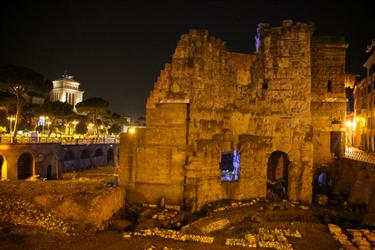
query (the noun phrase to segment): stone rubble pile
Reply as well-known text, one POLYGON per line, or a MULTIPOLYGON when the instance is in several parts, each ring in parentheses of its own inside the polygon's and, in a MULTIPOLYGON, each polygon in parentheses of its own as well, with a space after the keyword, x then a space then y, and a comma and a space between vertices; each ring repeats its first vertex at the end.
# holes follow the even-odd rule
POLYGON ((334 224, 328 224, 328 227, 330 232, 334 239, 336 239, 342 246, 347 247, 345 248, 351 247, 351 249, 355 249, 368 250, 375 249, 375 230, 363 229, 349 229, 343 230, 338 226, 334 224))
MULTIPOLYGON (((158 248, 155 246, 151 245, 150 247, 143 249, 146 250, 155 250, 158 248)), ((169 248, 166 246, 164 246, 164 247, 160 249, 165 250, 173 250, 173 248, 169 248)), ((181 250, 183 249, 179 249, 177 250, 181 250)))
POLYGON ((177 211, 170 211, 167 209, 165 209, 152 215, 152 219, 164 221, 165 220, 169 220, 175 217, 178 213, 177 211))
POLYGON ((145 237, 150 237, 154 236, 166 239, 170 239, 180 241, 189 241, 203 243, 212 244, 214 241, 214 237, 197 235, 193 234, 185 234, 175 230, 165 229, 154 228, 152 229, 146 229, 137 231, 133 233, 131 232, 127 232, 123 233, 123 238, 128 239, 132 237, 132 236, 145 237))
POLYGON ((217 208, 213 210, 213 212, 217 212, 224 211, 230 209, 240 208, 253 206, 254 205, 258 202, 259 199, 257 198, 247 202, 240 202, 242 201, 236 202, 231 202, 231 204, 226 206, 217 208))
POLYGON ((256 247, 264 248, 268 248, 284 250, 293 250, 293 247, 291 243, 289 243, 287 237, 296 238, 301 238, 302 236, 298 230, 292 231, 289 229, 273 229, 259 228, 257 234, 245 234, 244 239, 232 239, 230 238, 226 239, 225 245, 230 246, 239 246, 253 248, 258 248, 256 247))
POLYGON ((23 225, 39 227, 44 229, 50 231, 68 234, 68 232, 71 228, 60 218, 56 216, 54 211, 52 210, 48 213, 45 212, 40 208, 31 202, 27 200, 14 199, 8 198, 0 198, 0 220, 11 224, 18 225, 23 225))
POLYGON ((230 225, 230 223, 229 219, 224 219, 226 218, 218 220, 217 220, 210 223, 206 225, 200 229, 202 233, 208 234, 209 233, 220 230, 230 225))

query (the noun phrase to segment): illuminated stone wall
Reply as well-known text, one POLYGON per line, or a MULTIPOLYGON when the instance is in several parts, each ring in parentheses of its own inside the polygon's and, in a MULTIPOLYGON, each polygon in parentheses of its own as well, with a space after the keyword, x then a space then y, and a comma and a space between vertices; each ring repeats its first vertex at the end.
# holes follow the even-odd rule
POLYGON ((336 154, 331 150, 330 143, 339 144, 338 154, 343 155, 345 148, 345 121, 346 107, 345 84, 345 57, 348 46, 342 38, 328 37, 317 37, 312 40, 311 48, 312 50, 312 55, 311 59, 312 63, 312 77, 311 96, 312 100, 311 107, 313 131, 314 153, 314 165, 319 166, 323 165, 328 166, 333 160, 332 154, 336 154), (336 143, 331 136, 332 132, 336 132, 341 135, 341 141, 338 137, 336 143))
POLYGON ((127 199, 133 202, 157 202, 163 195, 168 202, 183 205, 192 210, 198 209, 208 202, 223 199, 244 199, 256 197, 265 197, 267 193, 267 165, 272 152, 284 152, 288 158, 287 193, 289 199, 310 203, 312 196, 313 158, 313 131, 311 106, 312 66, 311 45, 312 25, 303 23, 295 23, 287 20, 279 27, 272 27, 267 24, 259 24, 257 35, 257 51, 253 54, 227 52, 224 41, 208 36, 207 30, 190 30, 188 34, 182 35, 172 58, 171 64, 166 64, 161 72, 147 101, 146 110, 146 120, 147 128, 132 135, 122 135, 120 152, 120 183, 128 188, 127 199), (240 153, 240 176, 238 181, 222 182, 220 166, 221 153, 236 150, 240 153))

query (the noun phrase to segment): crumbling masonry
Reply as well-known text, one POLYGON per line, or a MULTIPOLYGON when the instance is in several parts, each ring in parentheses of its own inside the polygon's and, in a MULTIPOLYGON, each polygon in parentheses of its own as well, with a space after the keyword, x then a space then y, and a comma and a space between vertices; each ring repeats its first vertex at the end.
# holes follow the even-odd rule
POLYGON ((252 54, 228 52, 222 40, 208 36, 207 30, 192 30, 182 36, 172 57, 172 63, 165 65, 147 101, 146 112, 146 128, 137 130, 136 134, 122 134, 120 148, 120 184, 127 187, 127 202, 142 202, 157 203, 163 196, 169 204, 184 205, 187 209, 196 210, 208 202, 224 199, 244 199, 267 196, 267 188, 279 183, 282 191, 290 200, 311 203, 314 170, 327 167, 333 159, 344 152, 345 92, 344 88, 346 44, 341 39, 329 37, 312 37, 314 25, 284 20, 281 27, 271 27, 267 24, 260 24, 257 31, 256 52, 252 54))

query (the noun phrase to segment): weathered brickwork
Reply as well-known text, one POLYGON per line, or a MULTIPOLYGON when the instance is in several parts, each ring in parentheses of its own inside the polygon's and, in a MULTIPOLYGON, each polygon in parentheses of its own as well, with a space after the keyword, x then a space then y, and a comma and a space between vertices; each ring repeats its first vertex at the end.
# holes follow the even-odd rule
POLYGON ((311 61, 312 63, 311 73, 312 71, 311 99, 312 97, 311 107, 314 149, 314 164, 319 165, 329 165, 333 159, 332 154, 338 156, 343 154, 345 150, 345 119, 346 109, 345 82, 345 53, 348 45, 344 43, 343 39, 331 37, 318 37, 312 39, 311 47, 312 51, 311 61), (337 145, 336 150, 326 146, 332 144, 337 145))
MULTIPOLYGON (((337 125, 341 128, 344 121, 345 110, 341 110, 341 101, 334 100, 327 103, 335 105, 332 116, 335 120, 335 125, 321 125, 318 120, 327 115, 319 108, 326 103, 313 88, 325 79, 314 80, 311 73, 323 71, 325 64, 311 54, 319 53, 328 57, 336 57, 336 47, 331 52, 330 41, 323 42, 329 48, 327 52, 318 46, 314 46, 311 40, 314 27, 310 24, 297 23, 287 20, 279 27, 272 27, 267 24, 259 24, 257 32, 257 51, 253 54, 235 53, 227 51, 222 40, 208 36, 207 30, 190 30, 188 34, 182 35, 172 58, 172 63, 165 65, 147 101, 146 110, 146 128, 138 130, 136 134, 122 134, 120 149, 120 183, 128 188, 127 196, 128 202, 157 202, 161 197, 165 197, 169 203, 182 204, 193 210, 198 209, 208 202, 223 199, 244 199, 256 197, 265 197, 267 193, 267 182, 272 182, 270 173, 281 175, 287 196, 291 200, 311 203, 314 155, 321 155, 314 151, 315 143, 321 144, 317 149, 323 152, 330 151, 330 144, 315 135, 315 130, 330 133, 337 125), (239 178, 231 181, 222 181, 221 174, 222 153, 236 151, 240 156, 240 167, 239 178), (283 156, 284 161, 272 160, 275 155, 283 156)), ((344 95, 344 81, 340 82, 341 72, 336 72, 332 97, 344 95)), ((342 42, 337 51, 341 61, 331 60, 339 69, 344 69, 345 47, 342 42)), ((320 160, 319 164, 328 163, 332 157, 329 153, 326 158, 320 160)))

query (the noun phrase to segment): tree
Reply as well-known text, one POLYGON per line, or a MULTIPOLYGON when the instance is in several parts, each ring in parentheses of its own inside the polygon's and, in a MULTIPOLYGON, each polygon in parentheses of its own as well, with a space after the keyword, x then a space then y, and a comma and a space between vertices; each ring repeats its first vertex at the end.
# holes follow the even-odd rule
POLYGON ((98 126, 98 120, 103 123, 103 118, 106 113, 108 109, 109 103, 105 100, 101 98, 95 97, 94 98, 90 98, 85 100, 81 102, 76 105, 77 112, 81 113, 86 114, 93 123, 95 127, 94 134, 96 136, 97 136, 99 131, 98 126))
POLYGON ((123 117, 116 113, 112 113, 108 120, 109 125, 110 127, 109 132, 112 134, 117 134, 121 133, 123 124, 124 125, 128 125, 128 123, 127 119, 123 117))
POLYGON ((14 129, 11 134, 12 142, 14 141, 20 117, 22 111, 22 107, 24 100, 24 96, 31 92, 43 94, 49 90, 51 86, 51 82, 45 79, 41 74, 37 73, 30 69, 22 66, 10 65, 0 67, 0 90, 8 92, 12 94, 16 97, 16 113, 15 118, 14 129))
MULTIPOLYGON (((17 101, 15 96, 7 92, 0 92, 0 110, 4 111, 5 113, 5 117, 9 119, 11 119, 13 118, 8 116, 11 114, 14 114, 17 101)), ((12 122, 10 122, 9 125, 9 129, 10 133, 12 133, 14 126, 12 126, 12 122)))
POLYGON ((49 131, 48 137, 49 136, 50 136, 53 130, 57 128, 62 124, 65 124, 65 122, 74 119, 75 115, 75 114, 72 110, 72 106, 67 103, 58 101, 54 102, 48 102, 40 106, 40 110, 38 112, 39 115, 42 115, 48 117, 50 122, 49 131))
POLYGON ((76 124, 75 129, 75 133, 78 134, 84 135, 85 134, 88 132, 87 126, 85 122, 84 121, 80 121, 76 124))

